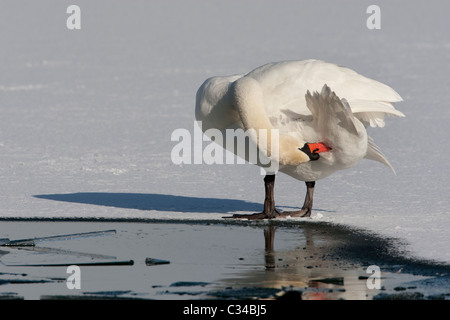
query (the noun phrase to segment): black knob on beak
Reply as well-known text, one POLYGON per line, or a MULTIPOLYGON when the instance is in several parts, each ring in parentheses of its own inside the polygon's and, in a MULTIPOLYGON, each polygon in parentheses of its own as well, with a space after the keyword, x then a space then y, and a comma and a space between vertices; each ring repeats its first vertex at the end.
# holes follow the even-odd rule
POLYGON ((305 143, 305 145, 301 148, 298 149, 302 151, 305 153, 309 156, 310 160, 313 161, 317 160, 321 157, 320 156, 316 151, 318 151, 318 149, 312 150, 310 148, 308 144, 309 143, 305 143))

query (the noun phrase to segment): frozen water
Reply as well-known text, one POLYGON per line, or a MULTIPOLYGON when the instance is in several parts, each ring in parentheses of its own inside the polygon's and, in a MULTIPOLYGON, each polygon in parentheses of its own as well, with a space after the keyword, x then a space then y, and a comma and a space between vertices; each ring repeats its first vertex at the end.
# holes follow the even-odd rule
MULTIPOLYGON (((66 29, 66 1, 4 1, 0 13, 0 178, 0 218, 123 218, 162 219, 219 219, 230 212, 259 210, 263 197, 262 177, 258 168, 247 165, 173 165, 169 155, 175 143, 170 140, 172 130, 179 128, 193 129, 195 92, 207 77, 245 72, 270 61, 316 58, 348 66, 367 76, 388 84, 398 91, 405 101, 396 107, 408 116, 402 119, 389 119, 386 128, 369 131, 396 169, 397 176, 378 163, 368 161, 317 183, 315 197, 315 211, 312 219, 359 227, 407 242, 411 255, 450 263, 449 234, 450 155, 448 126, 450 118, 448 80, 450 68, 449 2, 397 1, 376 1, 381 9, 381 30, 368 30, 366 24, 368 3, 354 0, 345 2, 259 1, 248 0, 236 2, 200 1, 76 1, 81 9, 81 30, 66 29)), ((280 174, 276 186, 276 199, 281 208, 301 205, 305 191, 303 183, 280 174)))

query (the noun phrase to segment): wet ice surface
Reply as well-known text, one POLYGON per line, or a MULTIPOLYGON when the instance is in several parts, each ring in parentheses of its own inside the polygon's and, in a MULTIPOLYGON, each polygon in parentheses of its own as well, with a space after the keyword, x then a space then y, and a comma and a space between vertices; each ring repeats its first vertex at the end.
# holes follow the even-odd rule
POLYGON ((252 223, 231 221, 226 223, 209 222, 129 223, 105 222, 15 222, 1 221, 0 232, 2 238, 16 239, 116 229, 116 233, 95 237, 42 242, 33 247, 0 247, 0 297, 27 299, 62 299, 66 298, 99 299, 236 299, 275 299, 289 292, 300 292, 302 299, 363 299, 392 298, 449 299, 449 267, 428 262, 409 259, 402 256, 402 245, 395 239, 381 238, 365 232, 335 226, 325 223, 290 223, 276 222, 252 223), (66 284, 68 274, 66 265, 81 265, 81 289, 69 290, 66 284), (367 282, 372 273, 366 273, 369 265, 377 265, 381 271, 381 289, 368 289, 367 282), (82 266, 89 263, 126 262, 132 260, 133 265, 82 266), (59 264, 65 266, 24 266, 23 265, 59 264), (161 264, 149 263, 150 259, 166 262, 161 264))

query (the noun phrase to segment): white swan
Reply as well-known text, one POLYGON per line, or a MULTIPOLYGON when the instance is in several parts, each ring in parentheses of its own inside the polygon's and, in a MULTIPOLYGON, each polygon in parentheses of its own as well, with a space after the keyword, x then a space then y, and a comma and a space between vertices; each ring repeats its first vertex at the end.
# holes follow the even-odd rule
MULTIPOLYGON (((262 66, 247 74, 222 77, 214 77, 206 80, 197 92, 195 113, 197 121, 201 121, 201 128, 206 134, 208 129, 217 129, 223 132, 227 129, 255 130, 256 134, 251 136, 252 142, 270 158, 271 150, 270 142, 263 145, 257 133, 259 129, 279 129, 279 154, 277 159, 280 171, 306 183, 307 191, 303 207, 300 211, 286 212, 279 212, 275 207, 273 192, 275 177, 275 172, 268 172, 264 178, 266 195, 263 212, 249 215, 233 215, 232 218, 262 219, 289 216, 309 217, 311 214, 315 181, 328 176, 336 171, 352 167, 364 158, 381 162, 393 169, 380 150, 367 135, 366 126, 383 127, 385 115, 402 117, 405 115, 394 108, 392 103, 402 101, 401 96, 391 88, 381 83, 358 74, 353 70, 333 64, 316 60, 304 60, 273 63, 262 66), (321 143, 323 150, 310 150, 309 143, 321 143)), ((230 150, 240 155, 235 146, 230 150)), ((223 147, 228 148, 224 140, 223 147)))

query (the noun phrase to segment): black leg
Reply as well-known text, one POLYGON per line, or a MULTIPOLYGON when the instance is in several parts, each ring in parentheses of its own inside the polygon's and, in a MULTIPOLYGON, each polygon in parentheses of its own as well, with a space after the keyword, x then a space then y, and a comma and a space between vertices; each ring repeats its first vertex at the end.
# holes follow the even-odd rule
POLYGON ((305 214, 301 216, 308 217, 312 214, 311 213, 313 205, 313 197, 315 185, 315 181, 307 181, 309 182, 304 182, 306 183, 307 191, 305 198, 304 204, 302 208, 302 210, 305 210, 305 214))
POLYGON ((313 203, 313 197, 315 185, 315 181, 308 181, 306 182, 305 182, 307 189, 305 198, 304 203, 301 210, 297 211, 290 211, 284 212, 283 211, 282 216, 301 217, 310 217, 311 215, 313 203))
POLYGON ((264 179, 265 189, 265 195, 264 208, 263 212, 259 213, 251 214, 236 214, 230 217, 224 217, 224 218, 247 219, 251 220, 266 219, 272 219, 274 218, 291 216, 292 217, 310 217, 311 215, 313 203, 313 196, 315 185, 315 181, 309 181, 305 182, 306 184, 307 190, 305 198, 304 203, 301 210, 297 211, 292 211, 280 212, 275 208, 274 191, 275 179, 275 175, 266 175, 264 179))
POLYGON ((268 218, 275 218, 278 212, 276 208, 275 207, 274 190, 275 180, 275 175, 266 175, 264 179, 265 187, 265 194, 264 209, 263 213, 268 216, 266 217, 268 218))
POLYGON ((274 191, 275 179, 275 175, 266 175, 264 179, 265 190, 265 194, 264 207, 263 212, 259 213, 251 214, 235 214, 230 217, 223 217, 226 218, 249 219, 249 220, 268 219, 272 219, 278 217, 281 213, 275 208, 274 191))

